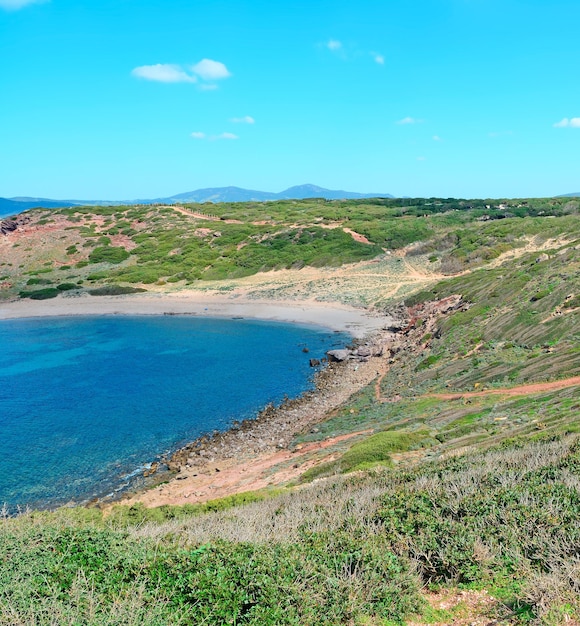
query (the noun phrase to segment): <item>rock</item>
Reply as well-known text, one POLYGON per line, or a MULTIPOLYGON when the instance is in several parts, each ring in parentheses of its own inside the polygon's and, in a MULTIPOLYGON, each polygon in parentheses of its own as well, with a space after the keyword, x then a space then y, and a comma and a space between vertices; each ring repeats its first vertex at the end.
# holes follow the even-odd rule
POLYGON ((332 350, 326 353, 330 361, 338 362, 342 362, 348 359, 351 354, 350 350, 346 349, 338 349, 332 350))
POLYGON ((404 322, 400 321, 394 321, 389 325, 384 327, 384 330, 386 330, 393 333, 400 333, 402 330, 406 325, 404 322))
POLYGON ((0 234, 5 235, 16 230, 18 226, 17 222, 14 220, 5 220, 0 222, 0 234))
POLYGON ((320 365, 320 360, 313 358, 311 358, 309 362, 311 368, 312 367, 316 367, 320 365))
POLYGON ((545 253, 542 253, 535 261, 535 263, 539 263, 544 261, 549 260, 550 256, 545 253))
POLYGON ((366 346, 360 346, 356 351, 356 355, 360 357, 368 357, 372 355, 372 349, 366 346))

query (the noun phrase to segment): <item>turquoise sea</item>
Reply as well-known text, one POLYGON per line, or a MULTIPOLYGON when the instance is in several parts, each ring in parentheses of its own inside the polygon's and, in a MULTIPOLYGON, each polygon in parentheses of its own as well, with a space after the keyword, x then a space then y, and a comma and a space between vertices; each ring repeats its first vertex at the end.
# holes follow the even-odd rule
POLYGON ((309 358, 321 358, 327 350, 348 344, 350 335, 307 326, 239 319, 219 319, 172 316, 137 317, 94 317, 29 319, 0 321, 0 506, 43 508, 105 496, 130 485, 132 476, 141 475, 146 464, 204 434, 229 428, 233 421, 254 417, 267 403, 279 404, 285 396, 294 397, 313 387, 309 358))

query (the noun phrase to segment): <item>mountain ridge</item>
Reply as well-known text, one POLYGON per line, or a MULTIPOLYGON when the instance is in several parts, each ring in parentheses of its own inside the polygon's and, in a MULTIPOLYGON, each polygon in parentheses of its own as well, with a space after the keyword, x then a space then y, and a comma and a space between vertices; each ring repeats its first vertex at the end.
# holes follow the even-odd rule
POLYGON ((56 200, 48 198, 34 197, 16 197, 8 198, 0 197, 0 217, 15 214, 31 208, 57 208, 77 206, 105 206, 187 202, 204 203, 260 201, 269 201, 291 199, 320 198, 329 199, 360 199, 376 197, 385 197, 392 198, 392 194, 380 193, 363 193, 340 190, 331 190, 311 184, 304 184, 291 187, 280 192, 266 192, 258 190, 252 190, 234 186, 202 188, 165 197, 150 199, 118 200, 78 200, 74 199, 56 200))

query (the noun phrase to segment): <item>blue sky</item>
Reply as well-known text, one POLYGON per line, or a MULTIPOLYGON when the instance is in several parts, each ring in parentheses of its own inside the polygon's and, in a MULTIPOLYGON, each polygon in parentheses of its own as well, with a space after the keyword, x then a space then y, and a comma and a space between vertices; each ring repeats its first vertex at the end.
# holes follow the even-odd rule
POLYGON ((237 186, 274 192, 304 182, 335 189, 415 196, 494 197, 546 196, 580 191, 580 2, 576 0, 227 0, 0 0, 0 197, 35 196, 56 198, 123 199, 162 197, 203 187, 237 186))

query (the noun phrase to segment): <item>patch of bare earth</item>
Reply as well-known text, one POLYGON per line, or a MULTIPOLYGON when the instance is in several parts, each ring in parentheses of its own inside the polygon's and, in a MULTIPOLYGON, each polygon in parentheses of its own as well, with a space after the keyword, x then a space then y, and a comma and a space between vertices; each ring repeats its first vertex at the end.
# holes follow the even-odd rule
POLYGON ((530 395, 552 391, 580 385, 580 376, 542 383, 534 383, 508 388, 489 389, 478 391, 468 392, 428 394, 424 397, 429 397, 444 400, 453 400, 457 399, 483 397, 490 395, 518 396, 525 395, 530 395))
POLYGON ((286 483, 299 477, 303 472, 320 463, 320 452, 327 452, 324 458, 328 460, 328 450, 338 444, 371 432, 361 431, 327 439, 319 442, 298 447, 291 451, 286 449, 260 455, 244 461, 229 459, 211 462, 195 468, 184 466, 174 480, 157 488, 126 500, 124 504, 130 505, 139 502, 151 507, 167 504, 175 505, 187 503, 198 503, 247 491, 254 491, 286 483))
POLYGON ((470 590, 443 589, 436 591, 427 591, 423 595, 433 610, 447 616, 439 621, 408 621, 406 626, 490 626, 494 625, 505 626, 518 623, 511 615, 511 611, 504 605, 485 590, 470 590))

